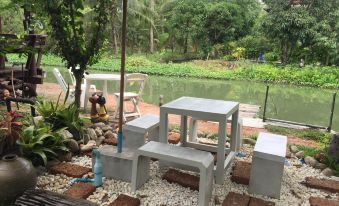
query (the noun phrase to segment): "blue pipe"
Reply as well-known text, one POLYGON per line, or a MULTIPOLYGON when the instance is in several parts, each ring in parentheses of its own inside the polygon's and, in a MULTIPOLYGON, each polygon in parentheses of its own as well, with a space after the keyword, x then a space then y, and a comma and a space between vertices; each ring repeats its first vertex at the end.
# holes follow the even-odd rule
POLYGON ((117 145, 118 153, 122 153, 122 143, 123 139, 122 138, 123 136, 122 131, 119 130, 118 133, 118 144, 117 145))

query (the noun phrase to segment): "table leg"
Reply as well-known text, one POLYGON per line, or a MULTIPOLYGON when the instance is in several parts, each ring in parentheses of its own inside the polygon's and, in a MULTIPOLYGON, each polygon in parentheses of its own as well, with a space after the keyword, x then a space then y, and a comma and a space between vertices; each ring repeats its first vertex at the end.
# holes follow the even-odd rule
POLYGON ((198 121, 197 123, 198 120, 193 117, 191 117, 189 125, 189 142, 196 142, 197 140, 197 125, 198 121))
POLYGON ((85 91, 82 92, 85 92, 84 107, 84 111, 86 111, 87 107, 88 100, 89 96, 89 93, 91 82, 90 80, 85 81, 87 82, 86 85, 85 91))
POLYGON ((181 117, 180 135, 180 140, 183 146, 185 146, 185 144, 187 141, 187 116, 183 115, 181 117))
POLYGON ((232 119, 231 132, 230 143, 230 147, 231 151, 232 151, 236 152, 237 148, 236 149, 237 145, 237 141, 241 141, 238 138, 237 131, 238 133, 238 124, 239 110, 238 110, 232 114, 232 119))
POLYGON ((160 125, 159 138, 160 142, 165 143, 167 143, 168 129, 168 113, 165 112, 160 109, 160 125))
POLYGON ((108 95, 107 88, 107 80, 104 81, 103 90, 103 96, 107 99, 108 98, 107 93, 108 95))
POLYGON ((219 122, 219 130, 218 132, 219 136, 218 140, 217 159, 216 169, 215 176, 216 174, 215 181, 216 179, 216 184, 223 184, 224 178, 224 171, 225 153, 226 134, 226 128, 227 120, 225 117, 225 119, 219 122))

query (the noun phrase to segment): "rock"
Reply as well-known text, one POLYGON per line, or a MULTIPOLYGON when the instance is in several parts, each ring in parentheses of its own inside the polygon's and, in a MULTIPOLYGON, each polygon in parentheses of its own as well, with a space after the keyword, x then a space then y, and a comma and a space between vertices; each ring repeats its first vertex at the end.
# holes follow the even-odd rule
MULTIPOLYGON (((96 140, 97 139, 97 135, 95 130, 91 128, 87 128, 87 135, 89 136, 89 140, 96 140)), ((86 140, 84 143, 87 144, 86 140)))
POLYGON ((326 162, 326 158, 325 154, 321 153, 319 153, 315 155, 314 158, 321 163, 325 163, 326 162))
POLYGON ((292 153, 297 153, 299 151, 297 146, 293 145, 292 146, 291 144, 290 149, 292 153))
POLYGON ((304 160, 306 164, 311 166, 314 167, 318 162, 315 158, 308 156, 304 158, 304 160))
POLYGON ((110 145, 116 146, 117 144, 117 138, 110 138, 108 139, 104 139, 103 143, 110 145))
POLYGON ((101 128, 103 132, 106 132, 110 130, 112 131, 114 129, 110 126, 106 125, 107 126, 101 127, 101 128))
POLYGON ((328 166, 322 163, 318 163, 313 167, 317 169, 323 170, 328 166))
POLYGON ((249 185, 250 174, 251 170, 251 163, 243 161, 237 161, 234 166, 231 178, 231 181, 235 182, 239 184, 249 185))
POLYGON ((71 162, 72 160, 72 153, 70 152, 69 152, 62 154, 58 154, 58 160, 62 162, 71 162))
POLYGON ((117 134, 116 134, 111 131, 107 131, 106 133, 105 131, 104 137, 107 139, 113 138, 117 138, 117 134))
POLYGON ((61 134, 64 138, 65 139, 73 139, 73 134, 71 133, 67 130, 63 130, 61 133, 61 134))
POLYGON ((79 150, 80 149, 78 144, 77 141, 74 140, 74 139, 70 139, 67 141, 67 145, 70 151, 70 152, 75 153, 77 153, 79 150))
POLYGON ((249 138, 243 138, 243 144, 255 145, 256 144, 256 140, 249 138))
POLYGON ((97 138, 96 142, 96 146, 97 144, 98 146, 102 144, 105 139, 105 137, 103 136, 99 136, 101 137, 97 138))
POLYGON ((328 155, 333 158, 336 159, 337 163, 339 163, 339 133, 333 135, 329 145, 328 151, 328 155))
POLYGON ((180 133, 174 132, 170 132, 168 138, 168 143, 173 144, 178 144, 180 140, 180 133))
POLYGON ((46 168, 48 169, 57 165, 61 163, 61 161, 57 159, 53 159, 55 160, 51 160, 47 162, 46 168))
POLYGON ((106 126, 106 124, 102 122, 97 122, 99 123, 94 123, 94 127, 96 128, 97 127, 101 128, 105 126, 106 126))
POLYGON ((329 177, 333 176, 334 174, 333 170, 330 168, 325 168, 321 173, 326 176, 329 177))
POLYGON ((90 140, 86 145, 80 145, 80 148, 81 152, 86 152, 90 151, 96 146, 96 142, 94 140, 90 140))
POLYGON ((339 200, 332 199, 328 199, 317 197, 310 197, 309 200, 310 206, 338 206, 339 204, 339 200))
POLYGON ((197 137, 201 138, 205 138, 205 133, 201 131, 198 130, 197 133, 197 137))
MULTIPOLYGON (((96 138, 102 136, 103 134, 103 132, 101 128, 97 127, 96 129, 95 127, 96 138)), ((96 139, 91 139, 94 140, 96 139)))
POLYGON ((300 151, 296 153, 295 156, 300 159, 301 159, 305 156, 303 151, 300 151))
POLYGON ((292 154, 289 148, 286 148, 286 156, 284 157, 289 158, 293 157, 292 156, 292 154))

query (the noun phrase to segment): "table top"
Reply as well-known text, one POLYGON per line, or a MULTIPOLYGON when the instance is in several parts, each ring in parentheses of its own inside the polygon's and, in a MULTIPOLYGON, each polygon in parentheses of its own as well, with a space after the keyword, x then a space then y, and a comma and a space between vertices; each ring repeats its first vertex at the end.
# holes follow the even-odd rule
POLYGON ((160 109, 169 112, 174 112, 174 113, 182 111, 189 113, 194 116, 194 113, 205 113, 215 115, 224 115, 228 116, 232 114, 237 110, 239 109, 239 103, 237 102, 229 101, 217 100, 200 98, 190 97, 185 97, 185 96, 180 98, 166 104, 162 105, 160 109))
POLYGON ((109 74, 105 73, 103 74, 99 73, 101 74, 91 74, 85 75, 84 79, 85 78, 87 80, 111 80, 115 81, 120 80, 120 75, 118 74, 109 74))

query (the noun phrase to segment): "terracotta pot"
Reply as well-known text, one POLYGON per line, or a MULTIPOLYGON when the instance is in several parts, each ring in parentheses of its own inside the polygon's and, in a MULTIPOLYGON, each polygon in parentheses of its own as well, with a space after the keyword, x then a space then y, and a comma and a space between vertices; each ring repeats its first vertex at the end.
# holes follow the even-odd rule
POLYGON ((36 171, 32 164, 27 160, 23 158, 17 157, 17 155, 9 154, 11 155, 5 155, 0 162, 0 200, 9 201, 14 200, 18 196, 22 194, 25 190, 31 188, 35 188, 37 181, 37 176, 36 171))

